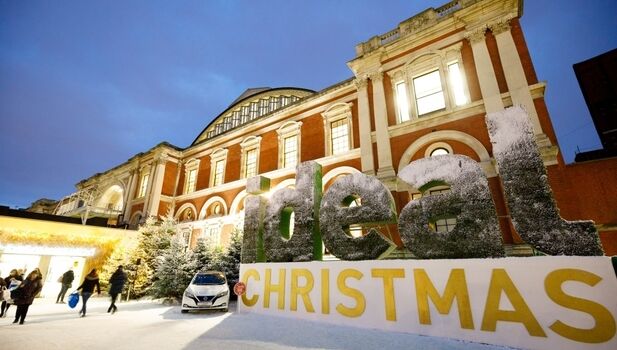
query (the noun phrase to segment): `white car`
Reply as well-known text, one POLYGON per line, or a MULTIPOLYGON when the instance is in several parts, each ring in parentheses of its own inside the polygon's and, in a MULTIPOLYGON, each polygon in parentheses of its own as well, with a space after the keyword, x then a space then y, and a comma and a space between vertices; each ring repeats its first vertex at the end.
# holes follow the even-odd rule
POLYGON ((228 311, 230 292, 225 275, 222 272, 214 271, 196 273, 189 285, 183 293, 182 304, 182 313, 186 313, 191 310, 206 310, 217 309, 226 312, 228 311))

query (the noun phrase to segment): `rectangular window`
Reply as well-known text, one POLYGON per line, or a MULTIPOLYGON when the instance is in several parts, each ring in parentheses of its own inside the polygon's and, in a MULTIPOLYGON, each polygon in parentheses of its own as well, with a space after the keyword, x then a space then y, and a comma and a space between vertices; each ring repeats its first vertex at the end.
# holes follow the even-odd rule
POLYGON ((224 162, 225 164, 224 160, 220 160, 216 162, 213 182, 213 186, 215 186, 223 184, 224 162))
POLYGON ((243 124, 249 121, 249 106, 242 106, 241 111, 241 123, 243 124))
POLYGON ((138 198, 144 197, 146 194, 147 186, 149 178, 149 173, 142 175, 138 194, 138 198))
POLYGON ((338 154, 346 152, 349 150, 349 143, 348 124, 346 119, 341 119, 331 123, 331 134, 332 154, 338 154))
POLYGON ((257 175, 257 149, 251 149, 246 152, 245 163, 245 178, 249 178, 254 176, 257 175))
POLYGON ((213 244, 218 245, 219 243, 219 235, 220 229, 218 225, 207 225, 205 229, 203 234, 207 240, 208 240, 213 244))
POLYGON ((456 105, 460 106, 468 103, 466 95, 465 95, 463 79, 459 66, 458 62, 455 62, 448 65, 449 76, 450 78, 450 82, 456 105))
POLYGON ((290 100, 291 99, 287 96, 282 96, 281 95, 280 100, 281 107, 283 107, 289 104, 290 100))
MULTIPOLYGON (((456 217, 446 218, 440 219, 435 221, 434 226, 435 232, 449 232, 453 230, 456 225, 457 221, 456 217)), ((432 195, 451 192, 450 191, 449 187, 444 189, 430 190, 428 194, 432 195)))
POLYGON ((283 167, 295 167, 297 164, 297 136, 295 135, 285 138, 284 140, 283 163, 283 167))
POLYGON ((254 102, 250 104, 250 113, 249 111, 250 120, 252 120, 258 117, 258 112, 259 106, 257 102, 254 102))
POLYGON ((405 82, 400 82, 396 84, 396 90, 397 106, 398 112, 399 122, 404 122, 409 120, 409 109, 405 82))
POLYGON ((270 111, 273 111, 279 108, 279 97, 270 97, 269 101, 270 103, 270 111))
POLYGON ((191 193, 195 191, 196 181, 197 169, 191 169, 193 170, 189 170, 187 174, 186 187, 185 193, 191 193))
POLYGON ((417 109, 417 111, 419 116, 445 108, 445 102, 439 70, 436 70, 413 79, 417 109))
POLYGON ((260 110, 259 115, 264 115, 268 113, 269 111, 269 101, 266 99, 261 99, 260 102, 260 110))

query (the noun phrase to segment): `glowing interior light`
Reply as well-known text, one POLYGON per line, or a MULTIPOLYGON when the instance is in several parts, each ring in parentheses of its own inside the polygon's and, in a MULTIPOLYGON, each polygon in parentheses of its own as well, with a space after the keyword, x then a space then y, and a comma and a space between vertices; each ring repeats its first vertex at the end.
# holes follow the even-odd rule
POLYGON ((82 256, 86 257, 93 256, 96 250, 95 248, 85 248, 63 247, 54 247, 31 245, 20 245, 8 244, 0 247, 0 251, 4 254, 40 255, 63 256, 82 256))
POLYGON ((400 122, 404 122, 409 120, 409 113, 407 97, 406 91, 406 87, 404 82, 400 82, 396 84, 397 103, 400 122))
POLYGON ((455 102, 457 106, 463 105, 468 103, 468 101, 464 91, 464 86, 462 76, 457 62, 456 62, 449 65, 448 66, 451 84, 455 99, 455 102))

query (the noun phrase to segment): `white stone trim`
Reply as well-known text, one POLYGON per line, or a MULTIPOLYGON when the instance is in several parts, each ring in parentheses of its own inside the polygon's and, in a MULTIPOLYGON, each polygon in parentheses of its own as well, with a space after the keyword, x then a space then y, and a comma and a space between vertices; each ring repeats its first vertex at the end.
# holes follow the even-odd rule
POLYGON ((214 179, 216 171, 216 163, 219 161, 223 161, 222 184, 226 183, 225 182, 226 163, 227 159, 228 149, 220 148, 216 148, 210 156, 211 160, 211 167, 209 183, 209 188, 215 187, 214 183, 214 179))
POLYGON ((247 155, 249 151, 256 150, 257 155, 256 158, 256 163, 255 165, 256 169, 256 173, 255 175, 259 174, 260 145, 262 137, 260 136, 248 136, 240 143, 241 151, 241 158, 240 167, 241 165, 240 174, 240 178, 246 178, 246 169, 247 155))
POLYGON ((200 159, 192 158, 185 163, 184 168, 185 177, 184 179, 183 194, 193 193, 196 189, 197 180, 199 175, 199 171, 200 159), (189 189, 188 186, 188 176, 191 170, 196 170, 195 179, 195 184, 193 189, 189 189))
POLYGON ((278 140, 278 168, 280 169, 286 167, 284 163, 285 155, 285 139, 291 137, 296 136, 296 147, 297 151, 296 160, 296 165, 301 163, 301 127, 303 123, 300 121, 292 121, 294 120, 283 123, 277 130, 278 140))
POLYGON ((193 212, 195 216, 193 219, 193 221, 195 220, 198 212, 197 209, 194 204, 190 203, 185 203, 179 207, 174 215, 174 217, 177 221, 178 220, 183 211, 188 208, 192 209, 193 212))
POLYGON ((427 148, 424 155, 426 159, 427 158, 430 157, 432 152, 436 149, 441 148, 446 149, 449 153, 450 154, 454 154, 453 148, 447 143, 445 142, 435 142, 427 147, 427 148))
POLYGON ((346 120, 348 128, 348 149, 350 150, 354 148, 353 133, 353 124, 351 108, 353 103, 336 102, 338 103, 331 104, 323 113, 321 113, 324 125, 325 156, 329 156, 333 155, 331 135, 331 123, 344 119, 346 120))
POLYGON ((433 143, 438 141, 451 140, 457 141, 465 144, 471 148, 476 153, 480 159, 480 164, 484 171, 487 177, 492 177, 496 176, 496 171, 491 157, 482 143, 472 136, 462 132, 454 130, 445 130, 430 133, 415 140, 404 152, 399 161, 398 172, 399 172, 410 163, 412 158, 421 148, 427 144, 433 143))
POLYGON ((325 185, 330 181, 340 175, 347 174, 361 173, 358 169, 348 166, 342 166, 330 170, 329 172, 322 177, 322 185, 323 189, 325 189, 325 185))
POLYGON ((498 85, 486 43, 485 38, 486 27, 478 27, 467 32, 467 37, 471 44, 476 69, 482 96, 485 106, 486 112, 489 113, 500 111, 504 109, 504 105, 502 101, 498 85))
POLYGON ((210 205, 214 204, 215 203, 221 203, 222 205, 223 210, 222 211, 221 216, 225 216, 228 215, 228 210, 227 205, 225 201, 222 197, 218 196, 213 196, 208 199, 202 206, 198 216, 198 217, 195 219, 200 220, 208 219, 205 217, 206 213, 206 212, 210 205))
POLYGON ((234 197, 234 198, 230 206, 229 212, 229 215, 236 215, 240 214, 239 208, 241 201, 245 199, 247 195, 247 193, 245 189, 241 191, 234 197))
MULTIPOLYGON (((177 202, 205 197, 214 193, 218 193, 243 187, 246 185, 246 179, 240 179, 214 187, 209 187, 189 194, 176 197, 177 202)), ((319 158, 313 160, 324 166, 325 166, 360 158, 360 149, 353 149, 346 153, 337 155, 319 158)), ((279 178, 293 174, 295 174, 295 168, 283 168, 260 174, 261 175, 272 179, 279 178)))
POLYGON ((360 149, 361 153, 361 167, 363 172, 374 176, 374 160, 371 136, 370 109, 367 86, 368 82, 366 78, 358 78, 353 81, 357 90, 358 112, 358 124, 360 149))

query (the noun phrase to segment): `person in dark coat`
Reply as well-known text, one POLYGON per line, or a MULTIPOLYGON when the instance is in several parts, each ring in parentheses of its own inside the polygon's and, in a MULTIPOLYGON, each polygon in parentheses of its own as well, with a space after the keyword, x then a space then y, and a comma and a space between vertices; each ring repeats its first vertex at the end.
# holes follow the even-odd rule
MULTIPOLYGON (((13 280, 17 280, 18 272, 16 269, 12 269, 10 273, 4 280, 5 284, 6 284, 6 288, 9 288, 13 280)), ((11 304, 10 304, 5 300, 3 300, 1 305, 0 308, 0 317, 6 317, 9 308, 11 304)))
POLYGON ((109 307, 107 312, 115 313, 117 311, 117 307, 115 304, 117 297, 122 291, 127 278, 127 277, 123 270, 123 266, 121 264, 110 278, 109 282, 110 286, 109 293, 111 297, 111 304, 109 307))
POLYGON ((18 323, 23 325, 29 308, 33 302, 35 297, 41 290, 43 285, 42 280, 42 275, 38 268, 31 272, 19 287, 13 292, 18 291, 17 296, 13 299, 16 306, 17 304, 17 311, 13 323, 18 323))
POLYGON ((71 266, 71 268, 62 275, 61 280, 62 286, 60 292, 57 297, 56 303, 65 303, 64 300, 65 295, 69 288, 71 288, 73 280, 74 280, 74 273, 71 266))
POLYGON ((92 270, 85 278, 81 285, 76 290, 82 290, 81 294, 82 298, 82 308, 79 313, 80 313, 81 317, 85 317, 86 313, 86 305, 88 300, 93 293, 96 286, 97 292, 100 296, 100 288, 98 275, 96 269, 92 269, 92 270))

